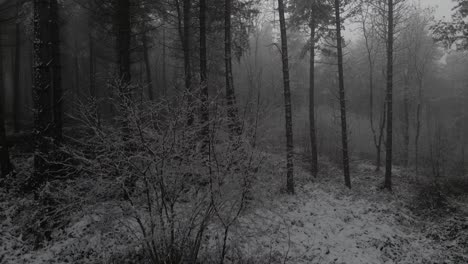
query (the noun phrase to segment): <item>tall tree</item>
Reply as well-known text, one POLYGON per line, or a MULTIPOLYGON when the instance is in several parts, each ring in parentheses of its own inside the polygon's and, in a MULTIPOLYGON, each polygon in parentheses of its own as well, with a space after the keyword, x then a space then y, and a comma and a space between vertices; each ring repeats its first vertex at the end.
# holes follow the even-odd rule
POLYGON ((410 132, 410 99, 411 89, 410 91, 411 80, 410 73, 411 75, 410 67, 406 67, 403 74, 403 112, 403 141, 402 160, 402 164, 406 169, 409 164, 409 154, 410 132))
POLYGON ((392 190, 392 162, 393 128, 393 57, 394 49, 393 51, 394 39, 394 4, 393 0, 388 0, 387 11, 388 9, 387 24, 387 88, 386 100, 387 116, 387 128, 386 151, 386 165, 384 187, 385 189, 392 190))
MULTIPOLYGON (((11 171, 12 167, 11 166, 8 145, 6 138, 5 122, 4 115, 4 111, 3 96, 1 100, 0 98, 0 170, 1 174, 0 175, 2 177, 6 177, 11 171)), ((3 89, 3 84, 4 83, 0 84, 3 89)))
POLYGON ((154 100, 153 84, 152 79, 151 70, 151 66, 149 54, 147 30, 148 29, 144 28, 144 32, 142 34, 143 54, 145 66, 146 76, 146 84, 148 87, 148 95, 150 101, 154 100))
MULTIPOLYGON (((192 3, 191 0, 183 0, 183 43, 184 61, 185 83, 185 88, 188 93, 188 99, 193 101, 191 93, 192 89, 192 65, 191 58, 192 54, 191 43, 191 37, 192 33, 191 32, 192 14, 191 7, 192 3)), ((189 125, 193 124, 194 120, 194 116, 193 113, 189 113, 188 120, 189 125)))
POLYGON ((309 79, 309 113, 310 133, 311 155, 311 171, 313 177, 317 177, 318 171, 318 159, 317 140, 316 135, 315 112, 315 51, 316 25, 316 18, 312 14, 310 21, 310 50, 310 56, 309 79))
POLYGON ((162 94, 165 96, 167 96, 167 76, 166 63, 167 59, 166 52, 166 27, 167 26, 163 25, 162 34, 162 57, 162 82, 163 88, 162 94))
POLYGON ((200 73, 201 95, 202 104, 201 109, 201 119, 204 124, 202 135, 204 142, 203 146, 205 150, 208 145, 209 141, 209 129, 208 125, 209 117, 208 100, 209 92, 208 94, 207 71, 207 44, 206 37, 207 33, 206 26, 206 15, 207 11, 206 0, 200 0, 199 4, 200 42, 200 73))
POLYGON ((411 66, 417 90, 416 95, 415 124, 414 147, 414 165, 417 174, 419 170, 419 149, 422 120, 421 114, 424 108, 423 102, 424 82, 427 74, 430 69, 431 63, 433 61, 436 48, 432 39, 431 38, 427 29, 430 24, 432 24, 432 10, 416 8, 410 15, 411 15, 406 27, 407 29, 403 35, 408 49, 408 62, 411 66))
POLYGON ((310 53, 309 82, 309 121, 310 127, 309 131, 311 151, 311 171, 313 177, 317 177, 318 171, 318 151, 316 133, 315 110, 315 70, 316 48, 317 42, 328 32, 327 28, 332 22, 332 7, 325 1, 294 0, 290 2, 291 16, 291 23, 298 28, 308 28, 309 34, 308 49, 310 53))
POLYGON ((4 103, 5 99, 4 94, 3 66, 3 61, 2 54, 3 56, 2 47, 3 43, 0 43, 0 177, 5 177, 9 174, 11 170, 11 166, 9 154, 8 145, 6 138, 5 120, 4 113, 4 103))
MULTIPOLYGON (((118 77, 120 82, 118 87, 119 96, 123 103, 120 107, 124 108, 128 105, 130 98, 130 93, 129 86, 132 80, 131 71, 131 49, 130 51, 131 43, 131 32, 130 9, 131 7, 130 0, 116 0, 114 19, 117 35, 116 39, 118 71, 118 77)), ((122 120, 122 135, 124 140, 127 139, 129 131, 128 125, 129 125, 127 120, 122 120)))
POLYGON ((377 126, 375 123, 375 105, 379 106, 380 105, 375 103, 376 99, 375 90, 375 69, 377 65, 377 60, 380 50, 380 41, 376 36, 378 32, 376 22, 374 16, 371 12, 371 5, 373 4, 366 1, 362 1, 361 6, 360 20, 364 41, 366 55, 367 59, 369 75, 368 86, 369 84, 369 115, 370 127, 372 132, 374 145, 376 149, 376 171, 380 171, 381 163, 381 149, 385 131, 386 119, 385 121, 386 115, 385 102, 382 103, 381 112, 379 116, 377 126))
POLYGON ((278 8, 280 23, 281 45, 281 50, 283 71, 284 93, 285 109, 286 135, 287 167, 287 192, 293 195, 295 191, 294 180, 293 153, 294 149, 293 139, 292 118, 291 92, 290 89, 289 63, 288 52, 287 36, 285 14, 285 6, 283 0, 278 0, 278 8))
POLYGON ((34 0, 33 4, 34 9, 33 13, 34 19, 34 45, 33 49, 34 65, 33 95, 34 107, 34 135, 35 139, 34 174, 31 180, 28 184, 28 189, 35 189, 40 184, 47 180, 48 176, 48 163, 45 158, 52 148, 49 138, 59 139, 61 136, 61 95, 58 40, 59 36, 57 19, 58 11, 57 0, 34 0))
POLYGON ((117 28, 117 46, 118 58, 119 76, 124 86, 128 84, 131 80, 131 70, 130 55, 131 33, 130 10, 131 6, 130 4, 130 0, 117 0, 117 3, 115 15, 115 21, 117 28))
POLYGON ((98 100, 97 101, 98 93, 96 82, 97 79, 96 76, 97 67, 96 62, 96 53, 95 36, 94 29, 92 25, 91 21, 89 21, 88 26, 88 75, 89 85, 88 89, 89 95, 94 105, 94 109, 95 117, 98 127, 102 126, 101 125, 101 117, 98 100))
POLYGON ((346 101, 344 81, 343 58, 343 39, 341 33, 342 28, 341 13, 341 6, 339 0, 335 0, 334 4, 335 14, 336 35, 337 45, 338 72, 339 82, 339 97, 340 105, 341 121, 342 147, 343 169, 345 184, 348 188, 351 188, 350 171, 349 164, 348 141, 347 127, 346 106, 346 101))
POLYGON ((225 72, 226 94, 226 98, 228 110, 228 114, 230 121, 231 132, 234 134, 240 134, 240 128, 238 120, 238 115, 237 111, 236 100, 233 77, 232 66, 232 27, 231 23, 232 9, 232 0, 225 0, 224 9, 224 20, 225 37, 224 41, 225 45, 225 72))
POLYGON ((20 13, 22 1, 21 0, 17 0, 16 7, 16 13, 15 34, 15 51, 14 74, 14 106, 13 117, 14 127, 15 133, 19 132, 20 128, 19 117, 20 119, 20 82, 21 74, 20 76, 21 66, 21 32, 20 13))
POLYGON ((92 98, 94 98, 97 96, 96 85, 96 61, 95 48, 94 39, 92 31, 92 27, 89 27, 88 38, 88 50, 89 62, 88 60, 89 68, 89 93, 92 98))
POLYGON ((49 49, 50 59, 47 63, 51 69, 51 86, 53 90, 53 127, 54 129, 53 134, 54 140, 58 143, 62 140, 63 118, 63 110, 62 105, 63 99, 63 95, 61 83, 61 71, 60 62, 61 58, 60 53, 60 35, 58 10, 59 8, 57 0, 49 0, 48 9, 49 14, 48 19, 49 49))
POLYGON ((192 75, 191 62, 191 48, 190 44, 191 38, 191 25, 192 21, 191 14, 191 0, 183 0, 183 44, 184 60, 185 82, 185 87, 187 91, 191 90, 192 75))

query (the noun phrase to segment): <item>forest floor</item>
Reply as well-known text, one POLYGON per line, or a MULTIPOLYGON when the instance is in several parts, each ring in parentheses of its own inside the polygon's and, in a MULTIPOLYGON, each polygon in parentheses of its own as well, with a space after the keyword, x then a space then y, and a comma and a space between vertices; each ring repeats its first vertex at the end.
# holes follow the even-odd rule
MULTIPOLYGON (((329 162, 321 161, 321 171, 317 179, 311 179, 304 163, 298 160, 295 167, 296 185, 296 194, 292 196, 284 193, 284 161, 278 155, 264 154, 265 162, 253 191, 253 200, 229 235, 229 243, 232 250, 236 249, 242 255, 243 263, 345 263, 349 264, 380 263, 468 263, 468 196, 448 197, 443 206, 422 206, 431 195, 421 197, 421 181, 402 170, 395 169, 393 181, 394 185, 393 192, 384 191, 379 188, 383 179, 383 174, 375 172, 373 166, 364 161, 354 162, 352 168, 352 190, 344 187, 341 171, 329 162)), ((91 249, 102 253, 112 245, 105 245, 110 238, 85 231, 90 223, 90 215, 80 212, 73 216, 67 226, 45 247, 38 249, 25 245, 17 221, 12 216, 21 205, 30 202, 26 197, 12 197, 4 191, 0 191, 0 264, 33 263, 93 263, 90 258, 80 261, 70 259, 67 255, 80 254, 91 249)), ((120 247, 113 247, 113 251, 124 250, 126 243, 120 243, 120 247)), ((214 237, 212 243, 218 243, 214 237)))
MULTIPOLYGON (((253 256, 268 249, 273 263, 345 263, 349 264, 370 263, 468 263, 468 196, 447 198, 443 205, 437 206, 428 201, 431 195, 419 197, 428 190, 422 189, 423 182, 399 169, 394 169, 393 192, 383 191, 380 187, 383 182, 384 174, 375 172, 375 167, 364 161, 355 162, 352 167, 352 190, 345 188, 342 172, 328 162, 322 162, 322 170, 317 179, 312 180, 299 160, 295 175, 298 183, 295 196, 283 195, 276 199, 274 194, 261 196, 265 198, 246 222, 240 234, 252 233, 241 239, 244 249, 253 256)), ((266 178, 263 182, 275 182, 275 178, 266 178)))

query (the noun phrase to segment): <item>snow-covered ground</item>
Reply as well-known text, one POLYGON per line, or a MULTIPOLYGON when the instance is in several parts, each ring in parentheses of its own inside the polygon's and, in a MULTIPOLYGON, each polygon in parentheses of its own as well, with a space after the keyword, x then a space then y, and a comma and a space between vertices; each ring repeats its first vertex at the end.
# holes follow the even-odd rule
MULTIPOLYGON (((274 198, 274 186, 267 196, 259 190, 264 199, 243 218, 235 235, 230 238, 239 245, 243 254, 251 256, 255 263, 345 263, 349 264, 382 263, 468 263, 468 220, 466 211, 457 212, 458 217, 451 214, 431 220, 416 216, 409 208, 415 196, 414 188, 416 180, 404 174, 403 170, 396 168, 394 172, 394 193, 381 191, 379 187, 383 180, 383 174, 374 172, 376 167, 364 162, 355 164, 353 174, 353 190, 347 190, 344 186, 341 172, 327 163, 318 180, 310 180, 308 173, 300 166, 296 166, 297 193, 294 197, 284 194, 274 198), (442 225, 454 220, 450 227, 460 227, 453 236, 457 239, 438 239, 432 235, 436 233, 444 236, 445 230, 442 225)), ((270 183, 275 181, 274 177, 281 177, 281 171, 263 179, 264 185, 260 189, 272 188, 270 183)))
MULTIPOLYGON (((282 190, 284 173, 281 159, 273 155, 266 155, 264 170, 254 188, 253 199, 245 213, 231 231, 229 238, 229 251, 228 256, 241 255, 244 261, 250 263, 345 263, 349 264, 380 263, 468 263, 468 213, 462 209, 468 205, 459 199, 456 211, 451 210, 436 217, 430 217, 415 214, 410 208, 415 196, 414 189, 418 181, 401 170, 395 169, 394 192, 390 193, 379 189, 384 175, 374 172, 374 167, 365 162, 359 162, 353 165, 353 189, 349 190, 344 187, 340 170, 326 162, 322 162, 322 170, 318 179, 310 179, 308 174, 298 161, 296 165, 296 195, 292 196, 285 194, 282 190)), ((75 254, 74 250, 91 248, 102 253, 99 259, 104 259, 108 251, 126 251, 122 246, 104 244, 119 237, 109 238, 103 232, 87 231, 88 226, 93 222, 92 215, 82 214, 76 216, 65 231, 68 235, 66 239, 58 240, 44 248, 36 251, 22 245, 20 233, 15 232, 15 221, 9 216, 20 201, 7 200, 5 194, 1 194, 0 207, 0 263, 78 263, 65 256, 75 254)), ((208 240, 215 246, 221 238, 217 236, 214 227, 208 240)), ((228 257, 226 263, 236 258, 228 257)), ((83 261, 79 263, 96 263, 83 261)))

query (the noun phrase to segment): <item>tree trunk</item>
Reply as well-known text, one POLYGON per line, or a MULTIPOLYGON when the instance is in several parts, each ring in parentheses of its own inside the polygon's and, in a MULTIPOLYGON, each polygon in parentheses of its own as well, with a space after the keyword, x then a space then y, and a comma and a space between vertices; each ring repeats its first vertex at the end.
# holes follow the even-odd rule
POLYGON ((348 188, 351 188, 350 172, 349 165, 348 142, 347 126, 346 109, 346 102, 344 82, 343 57, 342 43, 341 28, 340 5, 340 0, 335 0, 335 16, 337 39, 337 50, 338 62, 339 84, 339 97, 340 103, 341 121, 342 143, 343 169, 344 174, 345 184, 348 188))
POLYGON ((34 175, 27 184, 26 189, 30 191, 35 189, 41 184, 48 180, 48 169, 49 165, 45 158, 51 149, 52 146, 47 138, 52 137, 55 133, 54 129, 59 126, 55 126, 53 121, 55 117, 57 105, 56 99, 55 88, 53 81, 55 75, 60 74, 55 72, 57 68, 53 67, 53 49, 49 25, 52 5, 49 5, 51 0, 47 1, 39 0, 34 0, 34 24, 33 69, 34 73, 33 88, 34 116, 34 135, 35 139, 34 164, 34 175), (53 104, 51 100, 53 94, 54 98, 53 104))
MULTIPOLYGON (((5 122, 4 115, 4 110, 3 99, 0 99, 0 153, 0 167, 1 177, 6 177, 11 171, 11 164, 10 162, 8 146, 6 138, 5 122)), ((3 84, 4 83, 0 84, 3 89, 3 84)))
POLYGON ((75 44, 74 51, 73 59, 74 71, 74 85, 75 89, 74 94, 77 98, 80 98, 80 92, 81 94, 80 88, 81 90, 80 77, 79 52, 78 42, 75 38, 75 41, 74 46, 75 44))
POLYGON ((466 168, 465 163, 466 165, 465 158, 465 151, 466 145, 464 141, 462 141, 463 143, 462 142, 461 157, 461 175, 464 176, 466 175, 466 168))
POLYGON ((94 98, 96 97, 96 78, 95 59, 94 42, 93 37, 91 31, 88 34, 89 55, 89 95, 94 98))
POLYGON ((293 153, 294 149, 293 140, 292 117, 291 94, 290 88, 289 65, 288 53, 287 36, 285 16, 285 8, 283 0, 278 0, 278 9, 280 21, 281 43, 281 50, 283 70, 284 92, 285 107, 286 135, 286 139, 287 143, 286 147, 287 155, 287 192, 293 195, 295 191, 294 180, 293 153))
POLYGON ((11 170, 11 166, 7 141, 6 136, 5 122, 4 111, 4 92, 3 69, 3 54, 2 47, 3 43, 0 43, 0 173, 1 171, 0 177, 5 177, 9 174, 11 170))
POLYGON ((191 91, 192 74, 191 65, 191 49, 190 45, 191 33, 191 0, 184 0, 183 5, 183 17, 184 25, 183 30, 184 38, 183 43, 184 59, 185 81, 185 87, 187 91, 191 91))
POLYGON ((154 101, 153 85, 151 73, 151 66, 149 58, 148 45, 147 32, 144 32, 143 35, 142 39, 143 45, 143 52, 146 74, 146 81, 148 88, 148 94, 149 100, 154 101))
POLYGON ((230 128, 233 135, 238 135, 241 133, 240 128, 238 117, 238 112, 236 104, 236 99, 233 80, 232 65, 232 34, 231 32, 232 0, 225 0, 225 8, 224 12, 225 20, 224 27, 225 25, 225 71, 226 93, 226 98, 228 110, 228 116, 230 120, 230 128))
POLYGON ((167 81, 166 62, 166 28, 164 24, 163 29, 163 38, 162 42, 163 48, 163 52, 162 71, 163 86, 163 90, 162 92, 164 96, 167 96, 167 81))
POLYGON ((93 100, 95 114, 96 124, 99 128, 101 127, 101 123, 100 106, 97 99, 96 80, 96 62, 95 51, 93 35, 91 32, 91 27, 90 27, 88 35, 89 55, 89 93, 91 100, 93 100))
POLYGON ((388 21, 387 54, 387 89, 386 102, 387 110, 387 129, 386 152, 386 167, 384 187, 385 189, 392 190, 392 155, 393 133, 393 55, 394 33, 393 4, 393 0, 388 0, 388 21))
POLYGON ((410 132, 409 130, 410 126, 410 117, 409 119, 410 112, 409 85, 409 77, 407 72, 404 77, 404 92, 403 97, 404 95, 403 102, 404 105, 403 108, 404 115, 403 120, 403 153, 402 157, 403 161, 403 166, 407 168, 409 164, 409 154, 410 132))
MULTIPOLYGON (((185 48, 184 35, 184 28, 183 23, 184 15, 181 10, 180 2, 179 2, 180 0, 175 0, 177 17, 177 29, 178 33, 181 43, 183 49, 185 48)), ((184 70, 185 72, 185 67, 184 70)), ((183 1, 185 0, 182 0, 183 1)))
MULTIPOLYGON (((116 21, 118 29, 117 45, 118 53, 119 79, 120 78, 124 86, 129 84, 131 80, 130 54, 131 29, 130 20, 130 0, 118 0, 117 10, 116 15, 116 21)), ((119 91, 122 93, 126 93, 126 91, 119 91)))
POLYGON ((366 24, 366 20, 362 19, 362 27, 366 49, 368 64, 369 62, 369 116, 370 126, 373 137, 374 145, 376 149, 376 172, 380 172, 381 162, 381 149, 382 141, 385 125, 385 104, 384 102, 383 110, 382 114, 379 120, 379 129, 378 134, 375 126, 374 119, 374 69, 375 65, 372 57, 373 53, 373 47, 369 41, 369 36, 372 34, 367 31, 366 24))
MULTIPOLYGON (((116 41, 117 53, 117 59, 119 70, 118 75, 120 81, 118 89, 119 95, 121 101, 120 110, 122 111, 126 111, 125 107, 128 107, 131 99, 130 88, 129 86, 132 80, 131 71, 130 53, 131 37, 130 9, 131 7, 130 0, 117 0, 117 9, 115 13, 115 25, 117 28, 117 37, 116 41)), ((126 141, 129 133, 129 121, 124 119, 121 126, 122 136, 123 140, 126 141)))
POLYGON ((422 82, 420 79, 418 84, 419 88, 418 95, 418 100, 416 112, 416 123, 415 144, 415 169, 417 175, 419 172, 419 144, 421 125, 421 121, 422 101, 422 82))
POLYGON ((309 112, 310 132, 311 154, 311 171, 313 177, 317 177, 318 171, 318 155, 316 134, 315 113, 315 52, 315 39, 316 25, 315 20, 312 16, 310 26, 311 35, 310 38, 311 47, 310 48, 310 67, 309 72, 310 70, 309 77, 310 86, 309 95, 309 112))
POLYGON ((51 68, 50 75, 51 73, 51 85, 53 88, 53 112, 54 128, 53 137, 56 143, 62 142, 63 114, 62 104, 63 100, 63 95, 61 83, 60 48, 60 38, 58 10, 58 4, 57 0, 49 0, 49 12, 48 28, 50 32, 49 53, 51 57, 47 62, 51 68))
MULTIPOLYGON (((14 70, 15 74, 14 77, 14 110, 13 114, 14 130, 15 133, 18 133, 20 129, 20 124, 19 120, 21 115, 20 86, 20 81, 21 77, 20 73, 21 69, 21 32, 20 23, 17 21, 15 24, 15 57, 14 70)), ((17 1, 16 12, 16 16, 19 20, 19 14, 21 6, 21 2, 17 1)))
POLYGON ((379 147, 376 147, 376 170, 374 171, 379 172, 380 172, 381 166, 381 146, 377 146, 379 147))
MULTIPOLYGON (((191 25, 192 21, 191 16, 191 0, 183 0, 183 15, 184 13, 183 19, 184 23, 183 32, 184 36, 183 41, 184 61, 185 77, 185 88, 188 96, 189 106, 193 100, 192 89, 192 77, 191 54, 191 25)), ((194 116, 191 110, 188 119, 187 124, 192 125, 194 121, 194 116)))
POLYGON ((378 138, 375 142, 376 150, 377 154, 376 163, 376 172, 379 172, 381 167, 381 151, 382 143, 384 135, 384 131, 386 126, 386 104, 384 101, 381 114, 379 132, 378 138))
MULTIPOLYGON (((131 19, 130 11, 131 7, 130 0, 117 0, 117 9, 115 13, 115 22, 118 30, 117 41, 118 60, 120 84, 119 87, 119 96, 122 101, 120 106, 124 113, 124 120, 122 120, 122 125, 121 132, 123 141, 128 141, 130 130, 130 123, 125 114, 126 108, 130 107, 132 97, 131 84, 132 80, 131 69, 131 19)), ((134 192, 136 178, 132 176, 124 180, 124 186, 123 199, 129 200, 130 194, 134 192)), ((125 146, 125 150, 127 150, 128 146, 125 146)))
POLYGON ((200 0, 199 5, 199 12, 200 34, 200 71, 201 93, 201 98, 202 102, 201 109, 201 120, 203 124, 202 134, 203 142, 203 148, 206 152, 206 148, 209 147, 209 124, 208 126, 209 118, 208 100, 209 92, 208 94, 207 73, 207 54, 206 31, 206 0, 200 0))
MULTIPOLYGON (((374 125, 374 66, 372 58, 372 55, 369 49, 367 46, 368 52, 369 72, 369 118, 370 122, 371 130, 373 134, 374 141, 374 145, 376 148, 377 155, 376 162, 376 171, 379 171, 380 169, 381 158, 380 147, 377 142, 377 134, 374 125)), ((367 36, 366 35, 366 47, 367 45, 368 46, 367 41, 368 43, 367 36)))

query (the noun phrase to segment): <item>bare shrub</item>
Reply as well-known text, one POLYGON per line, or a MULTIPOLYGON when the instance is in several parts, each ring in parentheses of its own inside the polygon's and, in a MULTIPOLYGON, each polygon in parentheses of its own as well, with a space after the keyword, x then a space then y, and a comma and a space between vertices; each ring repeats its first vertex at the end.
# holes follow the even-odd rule
POLYGON ((137 99, 137 87, 126 87, 127 96, 120 96, 117 91, 122 91, 120 82, 115 82, 110 85, 115 94, 110 99, 116 110, 113 120, 106 122, 99 120, 98 108, 95 99, 84 102, 78 107, 79 113, 75 118, 81 125, 82 136, 70 140, 71 144, 62 148, 75 160, 70 166, 75 168, 85 180, 80 182, 94 182, 95 187, 86 192, 92 200, 111 205, 112 214, 117 217, 108 224, 123 227, 122 232, 140 244, 149 263, 177 263, 186 262, 195 263, 201 249, 210 250, 201 246, 207 242, 205 234, 209 225, 215 224, 224 237, 221 252, 211 252, 219 257, 217 262, 223 262, 228 249, 227 240, 231 227, 236 223, 249 199, 249 190, 255 178, 259 161, 245 136, 230 135, 226 107, 216 100, 210 101, 210 119, 208 123, 186 121, 190 117, 197 116, 203 103, 195 92, 191 94, 186 93, 174 103, 166 99, 154 102, 137 99), (76 166, 78 160, 80 165, 76 166))

